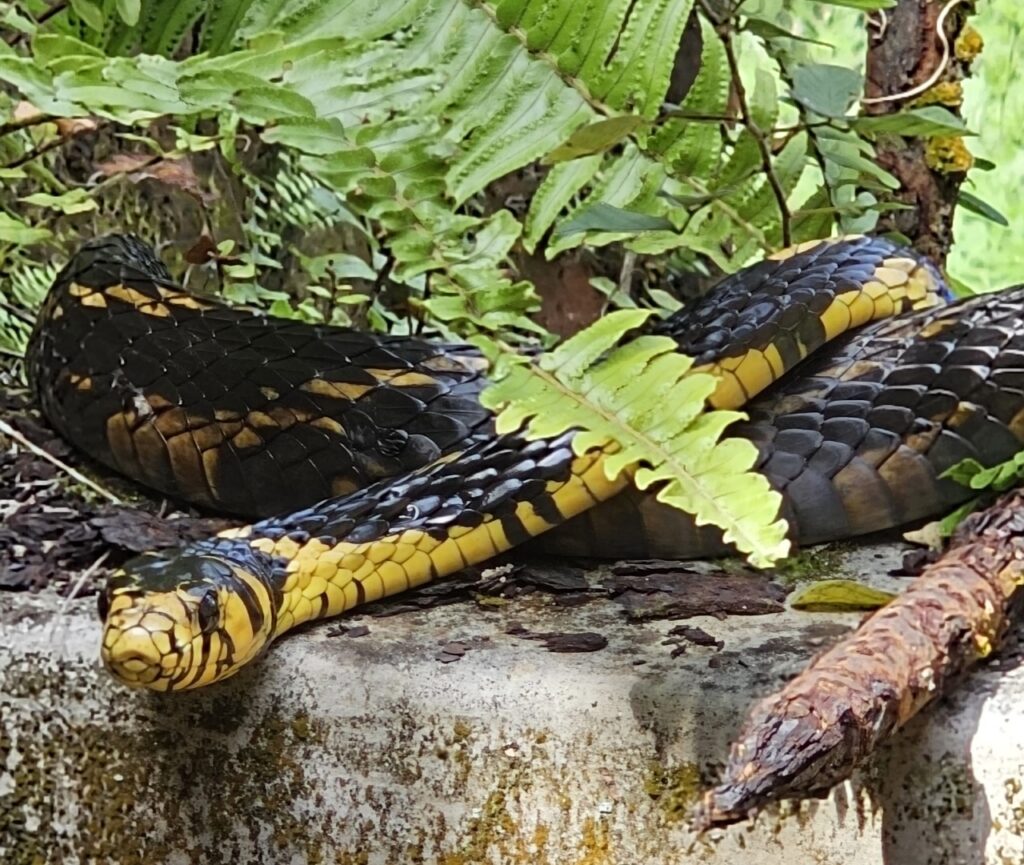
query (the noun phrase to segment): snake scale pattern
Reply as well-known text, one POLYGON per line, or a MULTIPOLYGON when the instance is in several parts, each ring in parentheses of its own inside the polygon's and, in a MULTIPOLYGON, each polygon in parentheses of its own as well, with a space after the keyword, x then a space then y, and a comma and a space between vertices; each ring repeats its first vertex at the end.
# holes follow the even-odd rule
MULTIPOLYGON (((258 521, 177 550, 142 555, 115 573, 100 600, 105 664, 124 683, 166 691, 198 687, 232 675, 294 626, 436 579, 526 542, 550 552, 591 557, 694 557, 723 552, 720 535, 604 473, 602 449, 574 456, 570 434, 539 441, 494 433, 491 416, 478 402, 487 366, 474 348, 279 319, 191 294, 176 284, 150 247, 132 236, 115 236, 88 242, 60 273, 44 304, 27 356, 29 375, 47 418, 68 440, 95 459, 168 496, 258 521)), ((804 544, 853 536, 940 514, 971 494, 939 474, 966 456, 990 465, 1014 455, 1024 440, 1024 288, 948 303, 949 293, 935 267, 883 238, 817 240, 779 253, 724 280, 713 292, 652 327, 721 379, 710 405, 744 409, 750 418, 729 429, 758 446, 759 468, 780 493, 794 540, 804 544)))

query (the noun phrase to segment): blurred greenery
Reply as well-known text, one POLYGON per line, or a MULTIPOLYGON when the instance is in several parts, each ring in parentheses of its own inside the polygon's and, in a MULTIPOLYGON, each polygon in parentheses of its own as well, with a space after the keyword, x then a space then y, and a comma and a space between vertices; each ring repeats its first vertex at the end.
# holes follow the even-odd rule
MULTIPOLYGON (((1006 228, 961 206, 955 210, 954 243, 947 261, 948 274, 974 292, 992 291, 1024 281, 1024 195, 1020 194, 1024 172, 1024 89, 1016 81, 1024 27, 1024 5, 1016 0, 985 0, 977 4, 970 21, 984 39, 984 48, 972 67, 972 75, 964 81, 962 114, 968 128, 977 133, 967 144, 974 157, 995 164, 989 171, 977 166, 970 172, 964 188, 1004 216, 1009 224, 1006 228)), ((752 0, 747 5, 751 11, 782 22, 795 32, 828 44, 805 43, 805 50, 815 61, 862 68, 867 36, 860 13, 850 8, 819 6, 809 0, 752 0)))
POLYGON ((1002 227, 961 207, 957 209, 955 219, 955 243, 948 263, 949 273, 976 291, 995 290, 1024 280, 1024 90, 1017 78, 1024 25, 1024 6, 1016 0, 986 0, 979 4, 973 23, 985 39, 985 48, 975 63, 972 77, 965 82, 963 112, 969 127, 979 134, 968 144, 974 156, 992 161, 996 168, 986 171, 974 170, 970 173, 967 188, 1006 217, 1009 227, 1002 227))

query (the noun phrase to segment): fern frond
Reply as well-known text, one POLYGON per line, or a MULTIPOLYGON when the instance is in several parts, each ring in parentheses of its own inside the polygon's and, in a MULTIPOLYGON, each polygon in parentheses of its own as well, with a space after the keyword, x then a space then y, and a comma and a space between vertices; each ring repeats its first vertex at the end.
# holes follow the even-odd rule
POLYGON ((787 524, 778 517, 782 497, 771 489, 765 477, 752 470, 758 453, 748 440, 721 437, 728 425, 746 416, 736 411, 704 411, 705 402, 718 383, 712 374, 692 372, 693 359, 679 353, 673 339, 645 335, 617 348, 624 334, 644 323, 650 311, 624 310, 610 314, 534 363, 516 363, 505 369, 503 377, 484 392, 484 403, 498 412, 497 427, 501 433, 524 427, 530 437, 550 437, 578 428, 572 447, 579 454, 613 440, 621 447, 605 461, 604 470, 609 480, 627 474, 641 490, 658 485, 658 500, 694 515, 698 525, 714 524, 723 530, 725 540, 747 555, 753 564, 764 567, 788 555, 787 524))

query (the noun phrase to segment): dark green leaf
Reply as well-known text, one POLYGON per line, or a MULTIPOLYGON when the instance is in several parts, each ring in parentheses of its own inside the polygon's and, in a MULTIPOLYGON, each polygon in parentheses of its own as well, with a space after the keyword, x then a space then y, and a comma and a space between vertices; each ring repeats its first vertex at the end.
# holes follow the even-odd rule
POLYGON ((675 227, 672 222, 665 218, 627 210, 602 202, 596 202, 560 225, 554 232, 554 236, 562 236, 587 231, 602 231, 632 233, 644 231, 662 230, 675 231, 675 227))
POLYGON ((934 105, 891 114, 859 117, 850 124, 858 131, 868 134, 891 133, 909 137, 958 136, 974 135, 965 126, 961 118, 942 106, 934 105))
POLYGON ((792 97, 805 108, 825 117, 841 118, 845 116, 847 111, 862 90, 862 76, 855 70, 846 67, 824 64, 808 64, 795 67, 792 76, 793 82, 792 97))
POLYGON ((752 15, 747 17, 744 29, 766 40, 779 39, 787 39, 829 47, 833 47, 830 43, 793 33, 769 20, 752 15))
POLYGON ((1006 217, 994 207, 968 191, 961 189, 958 196, 958 204, 967 210, 992 221, 1004 227, 1008 227, 1009 223, 1006 217))
POLYGON ((894 8, 897 4, 897 0, 811 0, 809 1, 823 5, 827 5, 847 7, 867 11, 874 11, 894 8))
POLYGON ((582 127, 573 132, 569 139, 552 151, 541 160, 545 164, 554 164, 588 156, 605 151, 624 139, 644 123, 644 119, 636 115, 623 115, 602 120, 582 127))

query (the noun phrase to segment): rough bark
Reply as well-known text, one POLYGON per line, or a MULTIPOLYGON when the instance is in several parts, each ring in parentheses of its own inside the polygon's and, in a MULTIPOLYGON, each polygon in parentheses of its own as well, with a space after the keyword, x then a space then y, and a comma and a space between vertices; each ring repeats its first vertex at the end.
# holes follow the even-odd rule
POLYGON ((776 694, 755 705, 732 749, 722 782, 704 795, 693 820, 700 830, 743 820, 752 810, 774 800, 821 795, 850 775, 854 768, 926 706, 933 702, 956 676, 990 655, 1006 632, 1024 580, 1024 491, 1014 491, 964 523, 946 553, 924 571, 904 594, 866 620, 853 634, 839 643, 776 694))
MULTIPOLYGON (((940 104, 956 113, 960 103, 959 81, 966 76, 971 58, 959 56, 953 46, 968 16, 962 3, 951 9, 943 25, 950 46, 949 57, 943 68, 943 51, 937 32, 940 15, 948 0, 902 0, 881 19, 880 31, 869 40, 865 94, 869 101, 865 105, 865 114, 885 114, 925 104, 940 104), (926 82, 942 67, 937 80, 922 93, 873 104, 870 100, 903 94, 926 82)), ((895 134, 881 137, 876 146, 877 162, 901 181, 901 187, 891 198, 911 207, 882 214, 877 227, 878 232, 897 231, 909 238, 917 249, 939 264, 944 262, 952 243, 953 211, 961 185, 973 161, 961 138, 941 139, 904 138, 895 134)))

